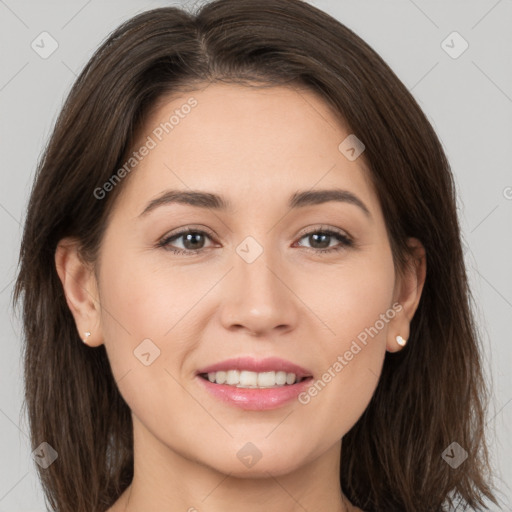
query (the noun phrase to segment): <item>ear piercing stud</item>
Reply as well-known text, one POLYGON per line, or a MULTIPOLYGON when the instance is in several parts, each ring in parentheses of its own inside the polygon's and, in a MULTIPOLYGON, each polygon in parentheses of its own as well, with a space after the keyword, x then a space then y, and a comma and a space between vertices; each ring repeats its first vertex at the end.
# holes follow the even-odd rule
POLYGON ((84 333, 85 337, 83 340, 84 343, 87 343, 87 339, 91 336, 91 332, 88 331, 84 333))
POLYGON ((406 345, 407 341, 399 335, 395 337, 398 344, 402 347, 404 347, 406 345))

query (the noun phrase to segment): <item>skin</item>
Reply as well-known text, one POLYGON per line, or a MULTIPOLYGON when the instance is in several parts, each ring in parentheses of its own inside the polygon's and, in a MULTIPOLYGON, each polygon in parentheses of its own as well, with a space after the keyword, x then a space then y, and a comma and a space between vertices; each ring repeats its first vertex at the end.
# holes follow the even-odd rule
POLYGON ((403 280, 395 272, 384 218, 362 156, 350 162, 337 147, 350 133, 320 97, 311 92, 285 87, 258 89, 237 85, 215 84, 194 92, 167 98, 153 112, 141 134, 139 148, 154 129, 192 96, 199 102, 137 166, 123 185, 101 245, 98 275, 78 257, 75 239, 63 239, 56 250, 56 265, 81 338, 86 330, 92 333, 86 342, 91 346, 105 345, 120 392, 133 412, 135 457, 134 480, 109 512, 152 510, 217 512, 228 509, 250 511, 355 511, 338 486, 342 438, 363 414, 378 383, 385 353, 400 350, 395 336, 409 337, 409 326, 421 296, 426 270, 425 250, 417 240, 409 239, 415 257, 403 280), (245 411, 217 400, 202 388, 195 373, 200 368, 238 355, 279 356, 309 369, 317 379, 348 349, 355 338, 398 303, 403 307, 307 405, 294 400, 274 410, 245 411), (168 189, 192 189, 221 194, 231 201, 234 210, 224 212, 177 203, 160 206, 146 216, 138 217, 148 202, 168 189), (287 207, 288 198, 298 190, 342 188, 358 196, 370 210, 371 218, 353 204, 332 201, 295 209, 287 207), (166 236, 188 226, 213 232, 187 244, 185 236, 168 243, 175 249, 201 248, 199 254, 178 255, 155 245, 166 236), (252 264, 241 258, 235 248, 248 236, 252 236, 264 250, 252 264), (132 352, 149 337, 161 353, 148 367, 142 364, 132 352), (238 458, 236 453, 249 441, 261 451, 261 459, 249 469, 238 458), (353 239, 355 246, 345 248, 334 235, 326 241, 303 234, 320 233, 326 228, 337 230, 353 239), (318 252, 326 247, 341 247, 341 251, 318 252))

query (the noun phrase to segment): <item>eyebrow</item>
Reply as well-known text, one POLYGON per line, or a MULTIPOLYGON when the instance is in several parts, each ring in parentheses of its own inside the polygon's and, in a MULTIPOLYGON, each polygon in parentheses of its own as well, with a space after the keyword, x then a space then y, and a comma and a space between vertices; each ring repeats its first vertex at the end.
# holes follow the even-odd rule
MULTIPOLYGON (((150 201, 138 217, 146 216, 150 212, 161 206, 176 203, 180 203, 202 208, 213 209, 219 211, 226 211, 234 209, 232 203, 227 199, 217 194, 194 190, 168 190, 156 198, 150 201)), ((288 207, 292 209, 321 204, 333 201, 346 203, 354 205, 360 208, 369 219, 373 217, 364 202, 351 192, 343 189, 336 188, 333 189, 297 191, 289 198, 288 207)))

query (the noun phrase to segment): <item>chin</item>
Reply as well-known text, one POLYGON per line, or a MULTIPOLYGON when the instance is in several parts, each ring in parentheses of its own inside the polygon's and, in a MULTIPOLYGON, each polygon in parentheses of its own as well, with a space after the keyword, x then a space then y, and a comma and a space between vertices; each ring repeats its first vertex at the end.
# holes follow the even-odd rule
POLYGON ((298 469, 301 465, 302 457, 299 461, 297 454, 301 450, 297 449, 284 454, 276 450, 272 450, 272 454, 265 456, 265 448, 258 453, 255 448, 244 451, 237 449, 235 453, 235 457, 226 458, 226 451, 224 451, 209 464, 207 460, 202 463, 220 472, 240 479, 251 478, 268 478, 270 473, 273 476, 285 475, 298 469))

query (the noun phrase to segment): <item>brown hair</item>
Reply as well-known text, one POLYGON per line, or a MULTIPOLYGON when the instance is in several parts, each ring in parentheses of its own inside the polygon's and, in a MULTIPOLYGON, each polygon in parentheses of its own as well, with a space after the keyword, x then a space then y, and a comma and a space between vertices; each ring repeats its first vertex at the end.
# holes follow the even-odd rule
POLYGON ((79 239, 85 261, 95 262, 110 211, 124 183, 118 184, 102 201, 95 198, 94 191, 108 181, 124 162, 150 110, 167 94, 219 81, 248 85, 299 85, 319 94, 366 147, 364 154, 384 215, 397 272, 405 267, 408 237, 417 237, 426 249, 428 267, 422 297, 412 323, 408 346, 397 354, 386 353, 380 382, 365 412, 344 438, 339 482, 350 501, 367 511, 442 511, 459 499, 468 507, 483 507, 485 497, 497 504, 491 484, 488 454, 484 433, 487 391, 461 245, 453 178, 439 139, 415 100, 380 56, 346 26, 302 0, 215 0, 193 14, 170 6, 141 13, 118 27, 94 54, 72 88, 39 164, 29 203, 20 253, 20 269, 13 293, 17 304, 23 291, 25 395, 33 449, 45 440, 58 451, 58 459, 45 470, 37 466, 48 503, 58 511, 86 512, 107 510, 116 500, 134 477, 131 411, 118 392, 103 345, 92 350, 81 342, 56 271, 54 256, 58 241, 70 235, 79 239), (454 440, 468 452, 468 459, 454 470, 440 456, 454 440))

